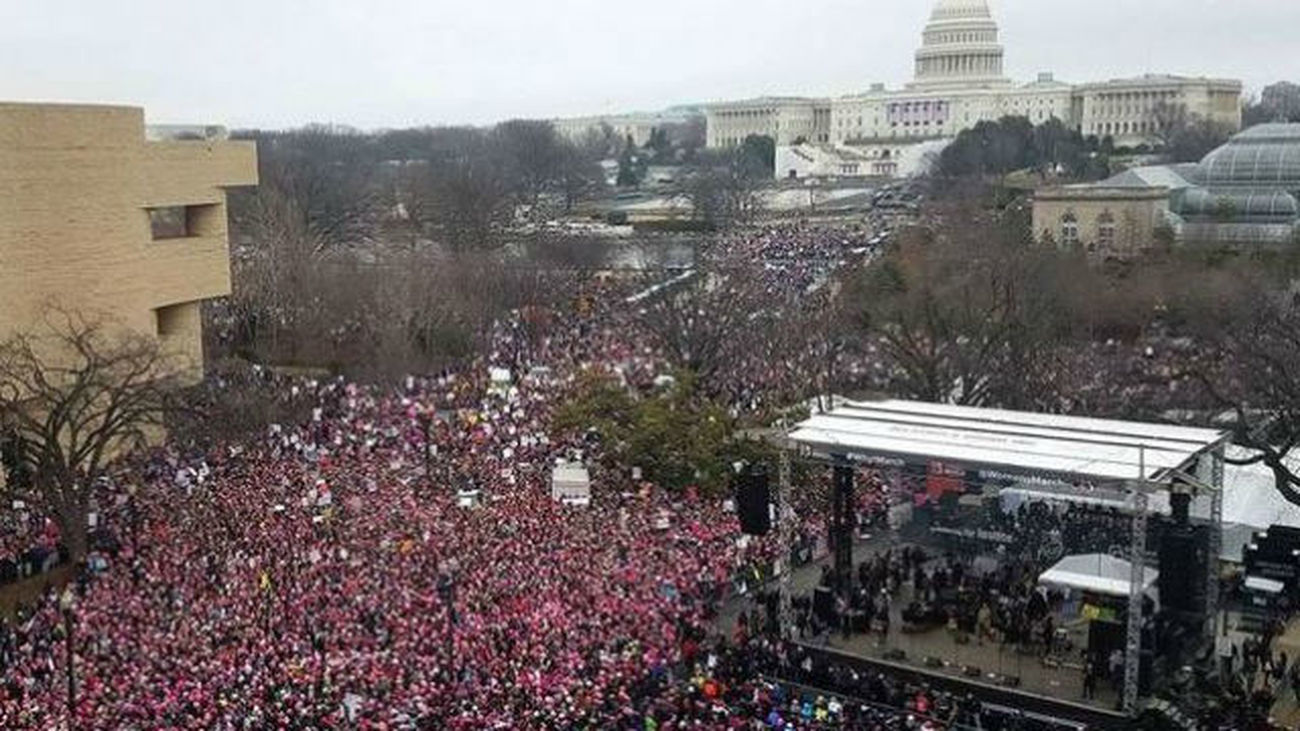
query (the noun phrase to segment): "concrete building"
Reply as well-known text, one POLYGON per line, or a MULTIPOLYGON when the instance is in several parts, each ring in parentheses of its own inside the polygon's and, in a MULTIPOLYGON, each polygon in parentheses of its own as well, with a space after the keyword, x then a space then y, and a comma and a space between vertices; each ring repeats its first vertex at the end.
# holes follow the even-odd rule
POLYGON ((1274 247, 1296 245, 1300 223, 1300 124, 1263 124, 1245 130, 1195 164, 1135 168, 1098 183, 1037 190, 1033 207, 1034 234, 1041 242, 1064 246, 1078 246, 1100 258, 1124 258, 1140 254, 1150 246, 1171 243, 1184 246, 1274 247))
POLYGON ((201 301, 231 292, 225 189, 258 183, 255 144, 208 139, 174 141, 166 130, 154 130, 158 141, 147 141, 143 110, 129 107, 0 103, 0 261, 0 336, 41 329, 50 306, 111 317, 117 324, 157 337, 168 350, 184 358, 191 379, 202 375, 201 301))
POLYGON ((647 145, 654 130, 670 125, 684 124, 700 117, 699 113, 692 110, 679 108, 655 113, 636 113, 613 115, 601 115, 551 120, 558 134, 574 141, 579 141, 591 134, 603 134, 607 128, 609 133, 619 140, 631 138, 636 147, 647 145))
POLYGON ((866 92, 829 99, 770 97, 705 106, 708 146, 719 148, 739 145, 747 135, 770 135, 778 145, 816 144, 867 149, 868 155, 896 154, 898 146, 950 139, 982 121, 994 121, 1006 116, 1024 116, 1036 125, 1055 118, 1085 134, 1114 137, 1117 146, 1157 142, 1151 111, 1158 100, 1183 106, 1189 112, 1239 129, 1241 84, 1237 81, 1152 75, 1077 86, 1057 81, 1051 73, 1042 73, 1033 82, 1018 84, 1003 75, 1004 50, 999 40, 999 29, 986 0, 937 0, 915 56, 913 80, 894 91, 875 83, 866 92))

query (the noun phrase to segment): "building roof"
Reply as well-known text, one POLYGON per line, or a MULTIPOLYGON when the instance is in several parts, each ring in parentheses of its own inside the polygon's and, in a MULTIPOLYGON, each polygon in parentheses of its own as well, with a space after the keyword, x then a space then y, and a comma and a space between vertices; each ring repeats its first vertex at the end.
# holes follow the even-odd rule
POLYGON ((1131 168, 1095 185, 1099 187, 1115 188, 1132 187, 1163 187, 1172 190, 1184 189, 1195 185, 1188 178, 1196 168, 1196 164, 1182 164, 1170 166, 1146 166, 1131 168))
POLYGON ((1051 476, 1061 479, 1116 481, 1165 479, 1170 470, 1186 469, 1201 453, 1227 440, 1227 433, 1216 430, 1009 411, 896 400, 847 402, 828 413, 814 416, 794 427, 789 439, 820 453, 867 456, 956 463, 966 467, 1051 476))
POLYGON ((1300 190, 1300 124, 1266 124, 1252 127, 1232 137, 1227 143, 1208 154, 1201 162, 1199 168, 1199 182, 1208 186, 1280 187, 1292 190, 1300 190))
POLYGON ((756 106, 778 104, 805 104, 822 103, 829 100, 817 98, 790 96, 763 96, 741 100, 727 101, 701 105, 705 109, 712 109, 743 106, 756 106))
POLYGON ((1141 201, 1150 200, 1155 201, 1168 200, 1170 196, 1170 189, 1163 186, 1123 185, 1111 187, 1099 183, 1035 189, 1034 195, 1036 200, 1051 201, 1141 201))

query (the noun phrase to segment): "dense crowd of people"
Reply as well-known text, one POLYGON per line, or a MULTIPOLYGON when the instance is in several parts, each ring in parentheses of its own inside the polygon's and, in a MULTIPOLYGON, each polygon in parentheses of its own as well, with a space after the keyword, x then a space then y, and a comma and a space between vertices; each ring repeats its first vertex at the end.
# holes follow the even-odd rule
MULTIPOLYGON (((284 376, 261 368, 207 384, 216 400, 231 388, 252 389, 302 415, 246 437, 197 446, 173 442, 120 463, 96 494, 93 550, 66 591, 53 590, 0 624, 0 728, 331 729, 930 729, 964 726, 1003 727, 972 701, 790 652, 769 637, 769 624, 754 618, 727 640, 716 636, 716 608, 732 591, 754 592, 778 558, 776 536, 743 539, 725 501, 601 472, 590 507, 568 507, 550 499, 549 480, 556 460, 585 459, 600 446, 553 429, 550 420, 586 370, 604 371, 635 390, 651 390, 671 366, 639 329, 628 283, 592 281, 574 311, 517 313, 497 324, 478 358, 454 371, 383 385, 284 376), (802 689, 777 678, 792 679, 833 693, 802 689)), ((903 550, 865 563, 849 607, 887 620, 901 584, 912 586, 907 620, 950 622, 976 637, 1044 633, 1047 601, 1021 573, 977 574, 962 561, 903 550)), ((826 294, 827 277, 877 250, 869 228, 822 228, 803 224, 775 226, 725 238, 717 255, 759 262, 764 291, 778 306, 800 306, 826 294)), ((737 416, 763 414, 803 396, 826 351, 754 352, 731 365, 720 393, 737 416)), ((0 580, 44 569, 60 554, 57 530, 38 511, 8 511, 0 528, 0 580)), ((794 500, 798 560, 825 549, 829 474, 817 474, 794 500)), ((856 507, 861 524, 882 523, 893 482, 864 469, 856 507)), ((868 360, 843 364, 851 375, 879 377, 868 360)), ((1034 536, 1072 526, 1026 521, 1034 536)), ((806 634, 816 619, 807 611, 799 619, 806 634)))
MULTIPOLYGON (((549 499, 550 465, 592 448, 578 435, 553 434, 548 420, 581 369, 598 368, 619 373, 632 388, 646 385, 667 366, 629 331, 624 290, 607 283, 584 313, 559 313, 541 332, 514 319, 499 324, 482 356, 462 370, 388 386, 367 386, 341 379, 303 380, 257 370, 250 376, 271 398, 297 401, 311 414, 300 423, 272 424, 259 435, 198 450, 171 444, 121 463, 95 496, 102 536, 68 592, 51 592, 0 628, 0 726, 17 730, 62 724, 70 702, 76 728, 264 729, 269 728, 644 728, 656 719, 691 718, 694 727, 737 727, 696 712, 669 680, 691 662, 733 577, 772 559, 772 540, 738 540, 736 521, 719 499, 668 494, 651 484, 601 484, 589 509, 565 507, 549 499), (478 504, 467 508, 458 494, 473 489, 478 504), (508 370, 508 383, 490 378, 492 368, 508 370), (70 653, 74 686, 66 686, 70 653)), ((813 233, 805 233, 785 253, 793 260, 813 233)), ((754 245, 771 251, 776 235, 754 245)))

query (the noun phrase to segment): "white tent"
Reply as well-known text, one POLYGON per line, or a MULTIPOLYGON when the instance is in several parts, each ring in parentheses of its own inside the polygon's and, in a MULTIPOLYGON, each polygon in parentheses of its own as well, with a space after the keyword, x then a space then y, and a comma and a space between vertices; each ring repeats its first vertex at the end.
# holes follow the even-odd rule
MULTIPOLYGON (((1084 554, 1067 556, 1038 578, 1040 584, 1070 588, 1112 596, 1125 597, 1129 595, 1132 568, 1129 561, 1106 554, 1084 554)), ((1144 567, 1143 592, 1149 591, 1153 587, 1158 577, 1158 571, 1149 567, 1144 567)))
MULTIPOLYGON (((1254 532, 1267 530, 1272 525, 1300 528, 1300 508, 1286 501, 1276 489, 1274 476, 1271 469, 1262 463, 1250 465, 1224 464, 1223 520, 1223 537, 1221 557, 1226 561, 1241 562, 1243 545, 1250 542, 1254 532)), ((1253 452, 1233 445, 1227 449, 1226 457, 1237 460, 1249 458, 1253 452)), ((1292 469, 1300 469, 1300 465, 1292 465, 1292 469)))
POLYGON ((579 463, 563 462, 557 462, 552 473, 552 498, 558 502, 570 505, 588 506, 591 501, 590 476, 586 467, 579 463))

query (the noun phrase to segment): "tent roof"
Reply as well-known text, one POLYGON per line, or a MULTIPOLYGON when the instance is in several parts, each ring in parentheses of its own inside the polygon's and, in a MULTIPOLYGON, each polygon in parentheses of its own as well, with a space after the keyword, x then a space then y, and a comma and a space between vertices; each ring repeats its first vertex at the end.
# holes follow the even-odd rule
MULTIPOLYGON (((1131 582, 1131 565, 1129 561, 1106 554, 1084 554, 1067 556, 1039 577, 1039 583, 1070 587, 1113 596, 1128 596, 1131 582)), ((1149 567, 1144 567, 1144 581, 1142 589, 1147 590, 1155 583, 1159 572, 1149 567)))
POLYGON ((995 469, 1015 473, 1048 475, 1068 479, 1131 480, 1161 480, 1171 470, 1188 467, 1199 454, 1227 439, 1226 433, 1218 430, 1009 411, 896 400, 846 401, 828 413, 814 416, 796 426, 789 436, 796 443, 827 454, 865 455, 955 462, 969 468, 995 469))
MULTIPOLYGON (((1257 530, 1265 530, 1273 525, 1300 528, 1300 508, 1288 502, 1276 489, 1275 477, 1270 467, 1260 463, 1250 465, 1237 465, 1225 464, 1224 473, 1223 522, 1244 525, 1257 530)), ((1234 459, 1245 459, 1255 455, 1254 451, 1234 446, 1227 449, 1227 457, 1234 459)), ((1288 454, 1287 461, 1293 470, 1300 471, 1300 466, 1294 456, 1288 454)))

